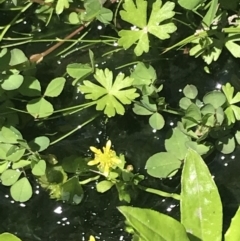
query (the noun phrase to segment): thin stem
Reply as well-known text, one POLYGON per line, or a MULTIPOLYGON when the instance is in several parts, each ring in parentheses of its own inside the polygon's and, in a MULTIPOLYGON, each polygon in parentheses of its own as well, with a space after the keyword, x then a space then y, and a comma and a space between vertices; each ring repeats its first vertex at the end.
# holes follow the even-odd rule
POLYGON ((180 200, 180 195, 175 193, 170 193, 155 189, 142 186, 143 185, 137 185, 138 188, 147 192, 158 195, 164 197, 168 197, 172 198, 176 200, 180 200))
POLYGON ((28 8, 32 6, 33 3, 31 2, 29 3, 17 14, 16 15, 8 25, 7 24, 1 33, 0 36, 0 40, 1 42, 3 38, 6 33, 9 29, 16 21, 21 14, 25 12, 28 8))
POLYGON ((97 175, 97 176, 86 179, 82 181, 79 181, 79 184, 83 185, 88 184, 88 183, 99 179, 100 177, 100 175, 97 175))
POLYGON ((49 144, 52 145, 53 145, 60 141, 69 136, 75 132, 80 129, 84 126, 86 125, 95 119, 98 115, 95 116, 91 118, 87 121, 80 125, 79 125, 71 131, 64 135, 54 141, 49 144))

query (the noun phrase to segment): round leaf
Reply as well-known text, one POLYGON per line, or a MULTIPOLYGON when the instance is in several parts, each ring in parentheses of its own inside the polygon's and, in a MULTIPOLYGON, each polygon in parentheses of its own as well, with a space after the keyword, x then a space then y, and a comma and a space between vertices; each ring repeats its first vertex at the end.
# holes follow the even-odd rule
POLYGON ((28 61, 28 59, 25 55, 22 50, 18 49, 14 48, 16 49, 13 49, 9 52, 11 52, 11 59, 9 65, 12 66, 16 65, 21 64, 28 61))
POLYGON ((158 130, 162 129, 164 127, 165 121, 162 115, 156 112, 157 113, 155 113, 152 115, 151 116, 149 119, 149 123, 152 128, 158 130))
POLYGON ((11 75, 6 79, 4 81, 1 85, 1 87, 5 90, 14 90, 19 88, 23 82, 24 77, 22 75, 14 74, 12 75, 11 75))
POLYGON ((9 169, 9 170, 4 171, 1 176, 1 180, 3 185, 7 186, 11 186, 12 185, 17 181, 21 174, 21 172, 19 171, 9 169))
POLYGON ((152 113, 153 112, 149 110, 143 106, 139 105, 140 104, 135 103, 133 108, 133 112, 138 115, 151 115, 152 113))
POLYGON ((44 150, 47 149, 50 143, 50 141, 48 137, 44 136, 39 136, 41 137, 36 137, 35 139, 30 142, 29 143, 29 147, 30 147, 32 151, 37 152, 35 151, 40 152, 44 150))
POLYGON ((21 239, 20 239, 16 236, 10 233, 6 233, 8 232, 0 234, 0 241, 21 241, 21 239))
POLYGON ((45 174, 46 168, 46 164, 45 160, 41 160, 35 164, 34 165, 32 169, 32 174, 37 176, 41 176, 45 174))
POLYGON ((54 110, 52 104, 43 98, 37 98, 28 102, 27 107, 26 107, 28 112, 35 118, 43 118, 49 116, 53 113, 54 110))
POLYGON ((227 137, 220 138, 216 143, 216 148, 221 152, 224 154, 229 154, 233 152, 235 148, 235 140, 233 136, 225 136, 227 137))
POLYGON ((97 183, 96 187, 98 192, 103 193, 109 190, 113 185, 115 184, 110 181, 104 180, 105 181, 100 181, 102 182, 97 183))
POLYGON ((183 109, 186 110, 192 103, 190 99, 186 97, 182 97, 184 98, 181 98, 179 102, 179 106, 183 109))
POLYGON ((32 187, 27 178, 25 177, 23 177, 14 184, 11 186, 10 191, 12 197, 15 201, 24 202, 28 201, 31 198, 32 194, 32 187))
POLYGON ((59 95, 62 91, 66 81, 66 79, 62 77, 58 77, 58 78, 53 79, 49 84, 47 87, 46 92, 45 90, 44 96, 53 97, 55 97, 59 95))
POLYGON ((195 99, 197 97, 198 91, 196 87, 197 86, 191 85, 186 85, 186 86, 183 90, 184 95, 188 98, 191 99, 195 99))
POLYGON ((154 177, 161 178, 165 178, 174 175, 177 169, 178 170, 179 169, 181 165, 181 161, 179 161, 173 154, 166 152, 159 152, 161 153, 157 153, 150 157, 147 161, 145 169, 147 169, 147 173, 152 176, 154 177))
POLYGON ((75 12, 71 12, 69 15, 68 19, 71 24, 78 24, 80 22, 79 19, 78 14, 75 12))
POLYGON ((217 91, 213 91, 208 93, 203 97, 203 102, 206 104, 211 104, 216 110, 219 106, 220 107, 226 102, 226 98, 224 94, 221 92, 217 91))

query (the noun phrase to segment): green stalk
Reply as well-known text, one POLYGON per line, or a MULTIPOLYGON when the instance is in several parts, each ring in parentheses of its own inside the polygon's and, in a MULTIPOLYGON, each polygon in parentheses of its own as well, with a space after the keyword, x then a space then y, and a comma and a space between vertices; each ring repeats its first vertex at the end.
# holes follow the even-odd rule
POLYGON ((138 188, 147 192, 158 195, 164 197, 172 198, 176 200, 180 200, 180 195, 175 193, 170 193, 155 189, 142 186, 143 185, 137 185, 138 188))
POLYGON ((83 185, 88 184, 88 183, 99 179, 100 177, 100 175, 97 175, 97 176, 86 179, 82 181, 79 181, 79 184, 83 185))
POLYGON ((28 3, 22 10, 21 8, 21 10, 12 20, 8 25, 7 24, 1 33, 0 36, 0 41, 2 41, 2 39, 11 26, 12 26, 21 14, 25 12, 28 8, 32 6, 33 2, 28 3))
POLYGON ((77 127, 72 130, 66 134, 62 136, 54 141, 49 144, 51 145, 56 144, 58 142, 69 136, 75 132, 80 129, 84 126, 86 125, 95 119, 98 115, 97 115, 93 117, 88 120, 82 124, 77 126, 77 127))

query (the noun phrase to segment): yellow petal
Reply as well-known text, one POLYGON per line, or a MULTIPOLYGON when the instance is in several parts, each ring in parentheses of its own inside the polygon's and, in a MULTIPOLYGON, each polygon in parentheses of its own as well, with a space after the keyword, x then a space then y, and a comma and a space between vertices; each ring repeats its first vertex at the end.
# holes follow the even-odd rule
POLYGON ((89 237, 89 241, 95 241, 95 239, 92 235, 89 237))
POLYGON ((108 140, 106 144, 106 152, 109 152, 111 147, 111 140, 108 140))
POLYGON ((99 163, 99 160, 94 159, 94 160, 89 161, 87 164, 90 166, 95 165, 99 163))
POLYGON ((101 154, 102 153, 101 150, 98 149, 92 146, 91 145, 90 150, 96 154, 101 154))

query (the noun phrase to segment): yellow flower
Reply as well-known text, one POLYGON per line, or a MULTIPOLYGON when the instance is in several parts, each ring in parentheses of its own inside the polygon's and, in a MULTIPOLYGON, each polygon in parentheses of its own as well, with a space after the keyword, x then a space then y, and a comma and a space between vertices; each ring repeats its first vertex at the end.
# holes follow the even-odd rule
POLYGON ((106 147, 103 147, 103 151, 94 147, 91 146, 90 149, 95 155, 94 160, 89 161, 88 164, 89 165, 97 165, 98 163, 98 168, 103 174, 103 175, 107 177, 109 173, 111 168, 115 168, 117 165, 121 163, 121 159, 116 155, 115 151, 111 150, 111 142, 109 139, 106 144, 106 147))
POLYGON ((95 241, 95 238, 91 235, 90 234, 89 241, 95 241))

